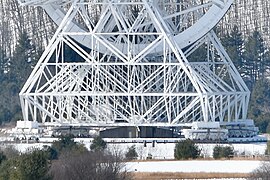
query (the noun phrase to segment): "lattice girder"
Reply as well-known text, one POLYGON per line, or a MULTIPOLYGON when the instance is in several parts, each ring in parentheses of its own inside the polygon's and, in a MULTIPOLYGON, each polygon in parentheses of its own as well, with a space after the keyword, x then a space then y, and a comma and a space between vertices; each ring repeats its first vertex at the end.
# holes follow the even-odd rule
POLYGON ((148 125, 177 126, 195 121, 219 121, 239 119, 245 119, 249 97, 249 92, 218 39, 212 30, 183 51, 174 35, 177 28, 164 18, 159 3, 144 0, 132 3, 128 1, 118 2, 112 1, 99 1, 104 3, 96 3, 103 6, 99 18, 95 23, 91 19, 85 7, 94 3, 75 1, 70 6, 57 31, 22 90, 20 96, 25 120, 32 120, 47 123, 104 126, 116 126, 120 124, 128 126, 144 126, 148 125), (205 43, 209 46, 208 51, 213 54, 200 62, 189 62, 187 58, 196 48, 205 43), (67 46, 77 55, 78 59, 69 59, 65 55, 67 46), (87 37, 91 37, 86 48, 81 46, 80 41, 87 37), (139 8, 138 14, 133 17, 129 10, 135 6, 139 8), (81 29, 73 28, 74 22, 80 23, 81 29))

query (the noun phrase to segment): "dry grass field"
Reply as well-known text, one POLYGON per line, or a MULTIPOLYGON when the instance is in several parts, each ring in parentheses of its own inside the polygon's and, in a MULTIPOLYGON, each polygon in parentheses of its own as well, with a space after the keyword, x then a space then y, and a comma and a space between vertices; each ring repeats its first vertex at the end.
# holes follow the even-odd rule
POLYGON ((132 176, 134 180, 164 180, 168 179, 169 180, 188 179, 204 179, 223 178, 248 178, 249 176, 249 174, 236 173, 142 173, 139 172, 135 173, 131 173, 131 177, 132 176))

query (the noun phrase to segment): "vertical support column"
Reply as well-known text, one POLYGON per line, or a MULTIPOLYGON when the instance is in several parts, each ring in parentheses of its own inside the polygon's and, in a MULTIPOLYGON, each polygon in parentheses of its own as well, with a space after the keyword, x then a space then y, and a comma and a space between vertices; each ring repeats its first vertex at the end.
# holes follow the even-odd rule
POLYGON ((228 95, 227 100, 228 110, 227 115, 228 113, 228 122, 231 122, 231 108, 230 95, 228 95))
MULTIPOLYGON (((43 111, 41 111, 42 123, 45 123, 46 119, 45 112, 43 111)), ((45 97, 46 96, 42 95, 42 107, 46 108, 44 107, 46 107, 45 104, 45 97)))
POLYGON ((234 96, 235 100, 235 106, 234 104, 235 108, 235 118, 234 116, 235 119, 233 120, 238 120, 239 118, 238 110, 240 110, 238 107, 238 95, 237 94, 234 96))
POLYGON ((24 119, 25 121, 29 121, 29 106, 28 108, 29 104, 27 100, 28 99, 24 99, 24 114, 25 112, 24 116, 25 114, 24 119))
MULTIPOLYGON (((37 108, 38 107, 34 106, 33 105, 34 111, 33 117, 34 115, 33 120, 35 122, 37 122, 37 108)), ((37 96, 35 94, 34 99, 35 102, 33 103, 38 104, 37 100, 37 96)))
POLYGON ((203 95, 204 97, 203 96, 204 103, 203 107, 204 117, 204 122, 209 122, 209 107, 208 109, 209 101, 208 97, 209 99, 208 95, 203 95))
POLYGON ((213 103, 212 109, 213 113, 212 111, 212 122, 215 122, 216 112, 216 101, 217 103, 216 99, 216 95, 212 95, 212 105, 213 103))

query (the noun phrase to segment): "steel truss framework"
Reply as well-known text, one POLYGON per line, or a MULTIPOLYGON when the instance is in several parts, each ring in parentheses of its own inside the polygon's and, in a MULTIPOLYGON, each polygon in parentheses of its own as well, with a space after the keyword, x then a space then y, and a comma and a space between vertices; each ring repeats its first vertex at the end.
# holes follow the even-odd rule
POLYGON ((249 91, 214 32, 202 23, 211 24, 205 17, 212 8, 216 8, 215 12, 226 11, 232 2, 227 0, 216 0, 203 2, 199 1, 177 1, 173 3, 169 1, 131 0, 74 0, 72 1, 22 1, 21 3, 27 5, 40 5, 49 12, 54 7, 61 7, 64 11, 50 12, 53 19, 61 18, 58 29, 20 93, 20 98, 24 116, 24 120, 32 120, 41 122, 45 124, 101 126, 163 126, 178 126, 195 121, 231 121, 246 118, 249 99, 249 91), (202 47, 205 51, 205 57, 195 58, 194 54, 202 47), (76 59, 71 59, 66 55, 68 46, 76 55, 76 59), (201 34, 196 31, 205 32, 201 34))

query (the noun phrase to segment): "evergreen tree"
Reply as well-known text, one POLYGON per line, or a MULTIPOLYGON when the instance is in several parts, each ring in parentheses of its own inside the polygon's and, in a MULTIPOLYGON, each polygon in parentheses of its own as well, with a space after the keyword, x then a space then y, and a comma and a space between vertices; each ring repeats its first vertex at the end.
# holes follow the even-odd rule
POLYGON ((129 147, 127 153, 126 152, 125 156, 127 160, 132 160, 137 158, 138 156, 137 151, 136 153, 135 145, 131 145, 133 146, 129 147))
POLYGON ((3 162, 0 167, 0 180, 11 180, 15 179, 26 180, 47 180, 51 178, 47 175, 49 170, 50 164, 49 160, 48 162, 48 157, 46 152, 42 150, 35 150, 29 153, 23 154, 15 158, 9 159, 3 162))
POLYGON ((20 36, 15 50, 14 55, 11 62, 11 71, 13 79, 21 88, 30 74, 32 70, 31 71, 32 59, 32 47, 31 42, 26 32, 23 32, 20 36))
POLYGON ((270 125, 268 125, 270 121, 270 84, 267 79, 264 79, 257 81, 253 89, 251 96, 250 107, 249 114, 248 114, 250 118, 254 119, 255 121, 256 126, 258 126, 261 132, 265 133, 267 130, 267 128, 270 133, 270 129, 268 126, 270 125))
POLYGON ((57 141, 55 141, 53 142, 51 147, 47 147, 46 150, 49 155, 49 159, 57 159, 59 156, 60 155, 67 152, 76 153, 74 154, 79 153, 87 151, 87 150, 83 144, 79 144, 75 142, 72 136, 63 136, 57 141))
POLYGON ((235 66, 238 70, 240 74, 244 77, 246 76, 245 71, 245 65, 243 51, 244 53, 244 41, 242 35, 242 34, 239 30, 239 28, 235 25, 230 33, 229 33, 223 38, 221 40, 226 50, 235 66))
POLYGON ((267 141, 267 146, 265 151, 265 155, 270 155, 270 141, 267 141))
POLYGON ((9 58, 6 57, 5 53, 1 48, 0 51, 0 80, 3 81, 5 76, 4 76, 7 72, 9 68, 9 58))
POLYGON ((203 58, 207 58, 207 46, 205 43, 200 46, 188 57, 187 58, 189 62, 199 62, 206 61, 206 59, 201 59, 203 58))
POLYGON ((7 159, 5 154, 3 153, 5 152, 0 151, 0 164, 7 159))
POLYGON ((219 145, 216 145, 213 150, 213 158, 216 159, 225 158, 229 158, 233 157, 234 153, 234 150, 232 146, 227 146, 223 147, 219 145))
POLYGON ((245 59, 245 64, 247 65, 246 70, 249 77, 249 85, 251 89, 252 89, 256 81, 260 79, 264 79, 266 75, 266 73, 269 68, 269 62, 270 62, 268 49, 265 47, 263 39, 261 35, 258 31, 254 31, 252 35, 248 37, 247 41, 245 44, 245 51, 244 55, 245 59))
POLYGON ((176 144, 175 146, 174 153, 174 157, 179 160, 180 159, 190 159, 190 158, 194 159, 199 157, 200 153, 200 151, 198 147, 192 140, 188 139, 183 141, 182 141, 176 144))
POLYGON ((99 136, 98 136, 94 138, 92 144, 90 145, 90 149, 93 151, 103 151, 107 146, 106 142, 99 136))
POLYGON ((23 85, 30 74, 32 70, 32 66, 36 63, 35 59, 37 59, 34 49, 34 46, 31 41, 26 32, 22 32, 19 37, 13 56, 8 58, 3 51, 0 50, 0 69, 1 67, 0 74, 0 87, 1 85, 0 93, 2 98, 0 102, 0 125, 2 120, 4 122, 12 121, 16 121, 22 119, 22 115, 21 110, 19 98, 19 93, 23 85))

